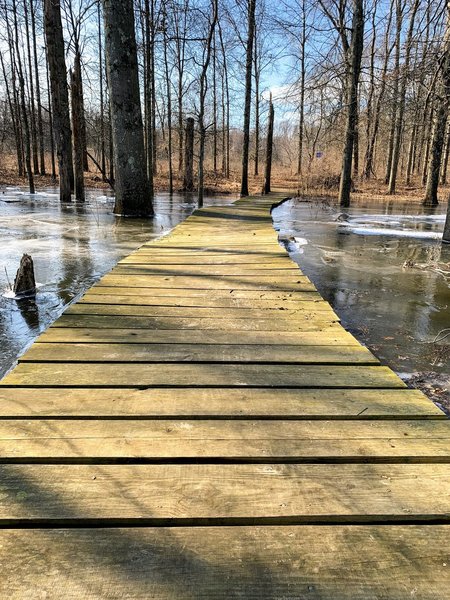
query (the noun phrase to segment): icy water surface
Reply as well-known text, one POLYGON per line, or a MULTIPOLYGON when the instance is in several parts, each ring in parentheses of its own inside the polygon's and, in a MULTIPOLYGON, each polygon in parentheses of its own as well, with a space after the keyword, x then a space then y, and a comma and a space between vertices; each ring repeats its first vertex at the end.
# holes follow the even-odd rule
MULTIPOLYGON (((44 190, 32 196, 16 188, 5 188, 0 190, 0 378, 13 365, 16 359, 35 338, 42 331, 61 314, 66 305, 78 297, 123 257, 147 241, 165 234, 172 228, 191 214, 196 207, 196 200, 194 196, 158 194, 155 200, 155 218, 150 220, 121 219, 112 214, 113 200, 102 191, 91 191, 85 204, 72 203, 63 205, 59 203, 57 190, 44 190), (7 297, 23 252, 30 254, 34 260, 36 277, 39 288, 36 301, 18 301, 7 297)), ((205 198, 205 205, 230 203, 232 198, 205 198)))
MULTIPOLYGON (((276 227, 285 238, 297 238, 288 244, 291 255, 315 284, 321 293, 333 306, 347 328, 373 349, 377 356, 401 374, 423 371, 435 371, 445 378, 450 372, 448 345, 432 343, 440 331, 450 327, 450 246, 444 246, 440 243, 445 218, 443 206, 430 213, 417 203, 404 204, 391 202, 384 204, 356 205, 343 214, 338 208, 319 202, 309 203, 291 200, 273 211, 276 227)), ((443 342, 450 343, 450 335, 443 342)))

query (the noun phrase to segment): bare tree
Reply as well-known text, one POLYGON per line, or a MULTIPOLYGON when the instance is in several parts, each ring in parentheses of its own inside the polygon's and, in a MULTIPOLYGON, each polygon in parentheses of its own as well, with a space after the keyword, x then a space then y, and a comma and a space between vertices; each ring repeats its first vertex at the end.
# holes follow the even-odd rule
POLYGON ((103 0, 105 43, 110 99, 115 170, 115 213, 126 216, 141 217, 153 217, 152 196, 147 175, 138 75, 137 53, 135 36, 133 4, 132 0, 122 0, 119 4, 113 0, 103 0))
POLYGON ((247 15, 248 13, 248 29, 246 45, 246 63, 245 86, 245 96, 244 113, 243 136, 242 163, 241 188, 240 193, 241 197, 248 196, 249 192, 248 185, 248 166, 249 154, 250 132, 251 99, 252 77, 253 52, 255 25, 255 18, 256 0, 248 0, 247 15))
POLYGON ((71 198, 71 192, 74 187, 74 180, 72 154, 72 135, 70 122, 67 77, 65 61, 65 53, 60 4, 60 0, 44 0, 44 17, 47 57, 51 92, 54 134, 55 135, 59 169, 60 197, 61 202, 69 202, 71 198))
POLYGON ((205 102, 208 85, 207 84, 207 73, 211 58, 212 42, 218 18, 218 4, 217 0, 211 0, 211 15, 209 18, 208 28, 205 43, 203 49, 203 54, 202 67, 200 77, 200 98, 198 118, 199 141, 198 178, 198 203, 199 207, 203 207, 204 189, 204 169, 205 147, 206 129, 204 120, 205 118, 205 102))

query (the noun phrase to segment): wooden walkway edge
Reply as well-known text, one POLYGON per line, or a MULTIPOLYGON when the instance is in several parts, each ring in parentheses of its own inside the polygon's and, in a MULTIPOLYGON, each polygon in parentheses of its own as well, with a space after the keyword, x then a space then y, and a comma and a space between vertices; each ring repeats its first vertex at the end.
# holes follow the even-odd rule
POLYGON ((185 599, 446 600, 450 597, 450 421, 423 393, 409 388, 341 326, 338 317, 279 244, 269 209, 286 196, 280 193, 240 200, 232 205, 200 209, 165 237, 145 245, 124 259, 63 314, 20 359, 18 366, 0 382, 0 599, 185 599))

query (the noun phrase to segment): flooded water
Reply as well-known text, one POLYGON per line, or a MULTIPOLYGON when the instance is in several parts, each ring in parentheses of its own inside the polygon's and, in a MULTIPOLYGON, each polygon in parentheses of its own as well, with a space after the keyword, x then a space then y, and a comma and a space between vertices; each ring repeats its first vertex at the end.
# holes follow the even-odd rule
MULTIPOLYGON (((0 189, 0 377, 5 374, 25 348, 62 313, 66 305, 78 297, 123 257, 148 240, 156 238, 164 234, 192 213, 196 206, 196 197, 158 194, 154 204, 156 216, 151 220, 120 219, 112 214, 113 200, 102 191, 91 191, 85 204, 60 204, 57 190, 44 190, 32 196, 16 188, 0 189), (8 296, 23 252, 30 254, 34 260, 36 280, 39 286, 36 302, 25 300, 19 302, 8 296)), ((230 203, 232 198, 221 197, 216 199, 206 198, 205 205, 230 203)))
POLYGON ((450 246, 442 246, 441 239, 445 219, 443 206, 431 213, 417 203, 401 204, 393 202, 354 206, 342 214, 337 207, 321 202, 309 203, 291 200, 273 211, 276 227, 285 238, 294 238, 287 242, 292 258, 297 262, 339 314, 344 325, 362 341, 372 348, 378 357, 404 376, 416 372, 433 371, 446 381, 450 370, 449 337, 443 330, 450 327, 450 246))

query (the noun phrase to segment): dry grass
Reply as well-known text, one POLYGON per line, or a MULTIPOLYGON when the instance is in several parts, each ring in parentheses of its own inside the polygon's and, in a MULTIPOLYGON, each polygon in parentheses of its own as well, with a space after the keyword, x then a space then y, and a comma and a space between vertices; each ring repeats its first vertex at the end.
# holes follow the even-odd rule
MULTIPOLYGON (((315 165, 310 172, 302 176, 295 175, 290 169, 276 166, 272 170, 272 188, 288 190, 299 197, 332 200, 338 197, 339 178, 335 166, 324 167, 315 165)), ((417 179, 411 186, 406 186, 400 179, 395 196, 388 196, 387 187, 382 181, 375 179, 369 181, 355 180, 355 189, 352 195, 353 200, 360 201, 376 201, 385 202, 390 199, 395 202, 420 202, 424 194, 424 188, 417 179)), ((240 188, 240 167, 237 161, 231 165, 231 172, 228 180, 220 173, 214 173, 212 169, 205 169, 205 195, 224 194, 239 194, 240 188)), ((15 160, 15 156, 1 156, 0 167, 0 186, 28 186, 27 177, 18 177, 15 160)), ((168 169, 164 161, 160 161, 158 165, 159 171, 154 180, 155 190, 159 192, 168 191, 168 169)), ((100 173, 93 166, 92 171, 85 174, 85 183, 87 187, 92 188, 109 189, 109 185, 103 181, 100 173)), ((249 190, 251 194, 261 193, 264 181, 262 164, 258 176, 253 175, 253 164, 251 164, 249 175, 249 190)), ((35 175, 35 184, 37 189, 55 186, 57 182, 53 181, 50 175, 43 176, 35 175)), ((441 202, 446 202, 450 192, 450 185, 440 186, 440 196, 441 202)), ((175 173, 174 182, 174 188, 177 192, 182 190, 182 178, 175 173)), ((47 156, 47 168, 50 172, 50 162, 47 156)))

